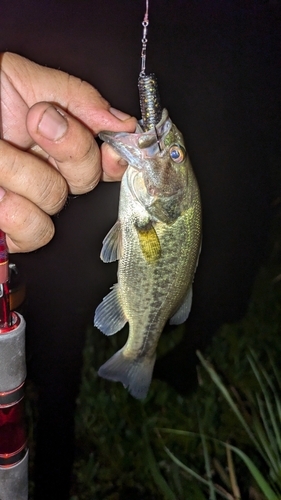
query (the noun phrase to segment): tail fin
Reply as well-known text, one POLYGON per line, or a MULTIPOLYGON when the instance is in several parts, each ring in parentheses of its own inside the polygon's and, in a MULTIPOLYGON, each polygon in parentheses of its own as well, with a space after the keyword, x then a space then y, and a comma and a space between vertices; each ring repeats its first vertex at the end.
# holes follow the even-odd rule
POLYGON ((144 399, 147 395, 151 381, 156 355, 151 358, 145 357, 137 359, 132 359, 125 356, 123 352, 124 348, 123 348, 117 352, 104 364, 100 367, 98 372, 99 376, 109 380, 122 382, 125 388, 127 388, 131 395, 137 399, 144 399))

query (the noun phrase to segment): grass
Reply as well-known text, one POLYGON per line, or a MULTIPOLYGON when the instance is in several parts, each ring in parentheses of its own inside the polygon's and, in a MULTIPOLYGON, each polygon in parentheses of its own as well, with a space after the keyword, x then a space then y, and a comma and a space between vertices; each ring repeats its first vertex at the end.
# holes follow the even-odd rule
MULTIPOLYGON (((236 446, 205 436, 199 418, 199 428, 204 452, 204 456, 208 481, 199 476, 194 474, 166 448, 166 452, 178 466, 192 474, 200 481, 209 486, 210 499, 216 499, 216 492, 225 498, 241 499, 241 495, 236 476, 231 451, 243 461, 255 482, 267 500, 278 500, 281 496, 281 490, 280 433, 279 429, 280 421, 280 409, 281 397, 277 384, 280 379, 280 374, 275 370, 275 379, 274 383, 268 372, 262 367, 253 354, 249 358, 250 365, 259 385, 259 390, 253 399, 251 393, 242 404, 245 409, 245 401, 248 407, 246 415, 240 410, 241 402, 240 398, 235 402, 229 390, 224 384, 214 369, 199 352, 198 355, 200 360, 213 382, 227 402, 252 443, 254 453, 259 455, 263 463, 262 469, 267 470, 266 478, 256 466, 251 458, 236 446), (206 443, 207 439, 214 441, 225 447, 229 474, 229 478, 226 482, 231 486, 233 496, 215 485, 213 481, 210 466, 210 457, 206 443)), ((161 431, 173 434, 178 434, 188 437, 192 434, 187 431, 176 431, 172 429, 161 429, 161 431)))

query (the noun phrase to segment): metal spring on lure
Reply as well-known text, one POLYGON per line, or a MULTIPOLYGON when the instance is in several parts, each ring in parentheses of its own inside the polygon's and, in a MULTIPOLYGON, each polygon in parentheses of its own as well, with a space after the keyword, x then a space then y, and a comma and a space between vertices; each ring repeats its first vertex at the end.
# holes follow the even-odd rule
POLYGON ((156 132, 156 126, 161 119, 162 111, 156 76, 152 73, 148 75, 145 74, 146 53, 147 37, 147 31, 149 22, 148 15, 149 0, 146 0, 146 10, 143 22, 142 21, 143 29, 141 60, 141 70, 138 81, 140 104, 144 132, 154 128, 156 132))

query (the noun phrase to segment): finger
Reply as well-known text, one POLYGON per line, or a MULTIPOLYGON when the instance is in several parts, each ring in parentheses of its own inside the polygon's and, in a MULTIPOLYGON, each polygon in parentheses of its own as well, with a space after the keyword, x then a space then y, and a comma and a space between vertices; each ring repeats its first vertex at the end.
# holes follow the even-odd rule
POLYGON ((55 168, 36 156, 20 150, 9 144, 6 141, 0 140, 0 186, 6 190, 11 191, 27 199, 49 214, 57 213, 64 205, 68 194, 68 189, 66 181, 62 176, 55 168))
MULTIPOLYGON (((67 111, 72 115, 76 117, 90 129, 94 135, 98 134, 102 130, 134 132, 136 124, 136 119, 122 113, 118 115, 118 110, 111 109, 109 104, 96 89, 89 84, 75 77, 61 71, 41 66, 18 55, 6 52, 2 55, 1 70, 3 74, 4 89, 2 87, 2 101, 13 103, 15 99, 20 110, 19 95, 22 100, 21 105, 31 107, 36 103, 42 101, 54 102, 67 111)), ((9 107, 4 107, 2 111, 2 121, 7 124, 10 117, 10 111, 9 107)), ((9 140, 17 145, 18 135, 13 136, 13 127, 9 129, 9 140)))
POLYGON ((76 194, 84 193, 94 188, 99 181, 101 176, 101 161, 99 148, 90 130, 64 111, 57 107, 45 102, 41 102, 34 105, 28 113, 26 123, 30 135, 39 146, 51 156, 50 160, 60 172, 67 182, 71 193, 76 194))
POLYGON ((109 144, 103 143, 101 147, 102 165, 102 171, 103 169, 102 178, 103 181, 120 181, 128 165, 127 161, 120 157, 109 144))
POLYGON ((54 226, 50 217, 31 202, 25 198, 11 192, 3 192, 0 187, 0 227, 6 234, 8 248, 11 253, 32 251, 48 243, 52 238, 54 234, 54 226))
MULTIPOLYGON (((32 140, 26 126, 22 124, 21 116, 26 112, 26 108, 32 106, 39 100, 55 101, 63 108, 67 109, 89 128, 94 135, 103 130, 134 132, 136 125, 136 119, 120 111, 110 107, 109 103, 103 99, 97 90, 87 83, 60 71, 40 66, 16 54, 4 53, 2 59, 2 68, 4 86, 2 93, 3 102, 10 102, 11 106, 3 107, 2 112, 3 123, 7 124, 4 135, 9 141, 24 148, 32 146, 32 140), (11 110, 13 101, 17 104, 16 122, 11 115, 11 110), (20 124, 21 135, 16 123, 20 124)), ((105 155, 110 162, 108 166, 104 163, 104 168, 109 171, 109 176, 105 173, 103 177, 114 180, 120 177, 118 162, 120 158, 105 155)), ((90 179, 90 184, 86 189, 80 186, 79 192, 84 192, 92 188, 97 179, 90 179)), ((73 181, 69 179, 70 186, 73 181)))

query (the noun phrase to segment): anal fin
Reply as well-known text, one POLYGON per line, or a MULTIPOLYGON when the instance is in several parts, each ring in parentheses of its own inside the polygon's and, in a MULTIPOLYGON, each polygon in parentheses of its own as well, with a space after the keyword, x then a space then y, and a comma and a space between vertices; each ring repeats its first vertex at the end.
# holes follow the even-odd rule
POLYGON ((178 325, 184 323, 184 322, 188 317, 191 309, 192 301, 192 286, 190 286, 190 287, 183 302, 179 308, 176 312, 170 319, 169 324, 174 325, 178 325))

